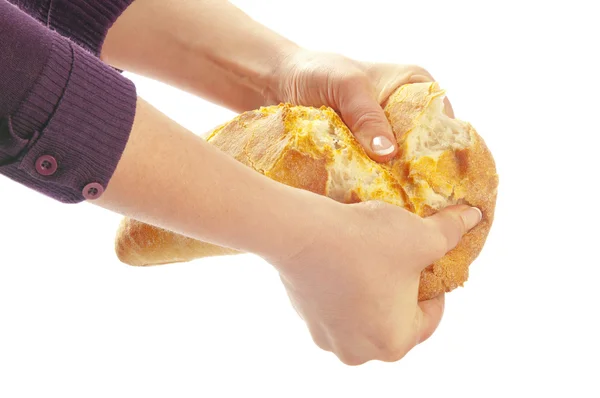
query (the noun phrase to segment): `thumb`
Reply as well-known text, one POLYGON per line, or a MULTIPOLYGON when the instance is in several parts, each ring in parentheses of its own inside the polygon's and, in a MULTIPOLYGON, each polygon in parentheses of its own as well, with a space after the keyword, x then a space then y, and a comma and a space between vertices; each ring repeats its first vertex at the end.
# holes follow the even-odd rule
MULTIPOLYGON (((409 83, 423 83, 428 82, 435 81, 431 75, 425 75, 417 74, 412 76, 411 76, 409 80, 409 83)), ((451 118, 455 118, 455 116, 453 108, 448 98, 444 96, 444 110, 447 115, 451 118)))
POLYGON ((340 91, 338 104, 341 116, 370 158, 378 162, 385 162, 391 159, 396 154, 397 142, 394 134, 383 109, 377 101, 370 83, 366 82, 361 84, 348 84, 340 91))
POLYGON ((443 255, 451 250, 458 245, 463 235, 476 226, 482 220, 482 212, 477 208, 464 205, 458 205, 454 206, 450 206, 427 218, 426 220, 443 239, 443 255))

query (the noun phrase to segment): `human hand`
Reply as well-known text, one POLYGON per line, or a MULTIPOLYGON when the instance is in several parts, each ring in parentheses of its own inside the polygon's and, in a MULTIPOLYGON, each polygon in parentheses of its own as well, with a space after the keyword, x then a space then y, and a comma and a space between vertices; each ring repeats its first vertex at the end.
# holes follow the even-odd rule
MULTIPOLYGON (((361 62, 340 55, 299 49, 295 49, 292 53, 280 63, 274 78, 273 88, 266 99, 268 103, 288 102, 293 104, 319 107, 325 105, 337 111, 371 158, 382 163, 393 158, 397 150, 396 140, 382 107, 390 96, 402 85, 412 83, 434 81, 430 73, 423 68, 413 65, 399 65, 361 62)), ((446 111, 449 116, 454 117, 450 102, 445 98, 446 111)))
POLYGON ((444 295, 428 301, 418 302, 418 290, 421 271, 456 246, 463 235, 481 220, 481 212, 464 205, 449 207, 427 218, 422 218, 399 207, 381 202, 364 202, 352 205, 334 204, 331 212, 334 222, 324 222, 322 228, 315 232, 305 247, 292 257, 275 259, 271 261, 277 268, 294 308, 306 323, 315 343, 324 350, 333 352, 344 364, 359 365, 371 360, 391 362, 399 360, 418 344, 431 336, 441 320, 444 304, 444 295), (345 221, 339 224, 339 216, 345 221))

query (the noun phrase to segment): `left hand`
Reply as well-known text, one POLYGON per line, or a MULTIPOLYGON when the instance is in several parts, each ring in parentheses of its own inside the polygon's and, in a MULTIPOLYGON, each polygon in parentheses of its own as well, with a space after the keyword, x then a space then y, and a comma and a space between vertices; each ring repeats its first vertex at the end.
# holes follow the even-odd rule
MULTIPOLYGON (((324 105, 330 107, 339 113, 342 119, 372 159, 379 162, 385 162, 394 157, 397 151, 396 140, 382 107, 392 93, 403 84, 431 81, 435 80, 425 68, 414 65, 398 65, 360 62, 340 55, 299 49, 281 63, 275 77, 276 84, 267 102, 272 103, 286 102, 297 105, 320 107, 324 105)), ((446 98, 446 111, 449 116, 454 116, 449 102, 446 98)))

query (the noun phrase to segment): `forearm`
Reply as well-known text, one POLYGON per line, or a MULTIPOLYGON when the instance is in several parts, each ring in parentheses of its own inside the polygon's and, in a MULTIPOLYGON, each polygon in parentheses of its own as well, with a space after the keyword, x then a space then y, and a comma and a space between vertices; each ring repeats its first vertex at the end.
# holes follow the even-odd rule
POLYGON ((298 46, 255 21, 229 2, 222 0, 198 0, 194 1, 176 0, 136 0, 121 16, 109 31, 101 53, 101 58, 116 67, 162 81, 238 112, 253 109, 263 105, 273 87, 271 80, 277 65, 298 46))
POLYGON ((203 241, 271 258, 297 252, 313 237, 317 226, 322 224, 330 212, 329 208, 332 204, 327 198, 280 184, 253 170, 213 147, 204 140, 173 122, 144 101, 139 99, 134 125, 129 141, 112 179, 103 196, 92 202, 115 212, 203 241))

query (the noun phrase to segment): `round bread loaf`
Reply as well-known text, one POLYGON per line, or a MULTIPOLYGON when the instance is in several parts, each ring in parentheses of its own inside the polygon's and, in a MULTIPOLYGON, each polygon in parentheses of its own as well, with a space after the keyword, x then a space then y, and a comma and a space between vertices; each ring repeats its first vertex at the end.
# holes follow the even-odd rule
MULTIPOLYGON (((468 277, 469 267, 482 250, 493 221, 498 182, 494 160, 483 140, 469 123, 448 117, 444 112, 443 98, 445 94, 435 82, 402 85, 388 100, 384 108, 399 144, 399 153, 389 163, 381 164, 370 159, 336 112, 327 107, 318 108, 281 104, 243 113, 212 131, 207 137, 207 141, 247 166, 279 182, 326 196, 343 203, 354 203, 371 200, 379 200, 400 206, 421 216, 428 216, 449 205, 464 204, 478 207, 483 213, 482 222, 464 236, 458 246, 441 259, 422 271, 419 293, 420 302, 463 285, 468 277)), ((191 261, 203 257, 234 254, 238 252, 196 240, 125 217, 117 230, 116 249, 118 259, 127 264, 140 266, 191 261)))

